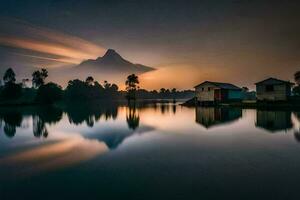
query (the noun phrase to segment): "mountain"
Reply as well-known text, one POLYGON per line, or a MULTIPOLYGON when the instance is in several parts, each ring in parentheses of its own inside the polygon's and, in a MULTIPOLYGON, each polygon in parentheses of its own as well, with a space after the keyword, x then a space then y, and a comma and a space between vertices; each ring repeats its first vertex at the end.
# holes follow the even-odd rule
POLYGON ((139 64, 135 64, 128 61, 121 57, 116 51, 112 49, 108 49, 104 56, 102 57, 98 57, 98 58, 94 60, 92 59, 86 60, 81 63, 77 66, 75 67, 76 69, 91 70, 94 72, 120 74, 128 73, 126 74, 132 73, 139 74, 155 70, 154 68, 139 64))
POLYGON ((134 73, 139 75, 156 69, 154 68, 139 64, 134 64, 126 60, 119 55, 116 51, 112 49, 108 49, 104 56, 98 58, 94 60, 92 59, 86 60, 79 64, 80 65, 75 65, 62 68, 56 68, 49 70, 49 80, 53 81, 58 83, 64 87, 68 84, 68 80, 77 79, 85 80, 89 76, 93 76, 97 81, 101 82, 105 80, 121 85, 125 83, 126 77, 130 74, 134 73))

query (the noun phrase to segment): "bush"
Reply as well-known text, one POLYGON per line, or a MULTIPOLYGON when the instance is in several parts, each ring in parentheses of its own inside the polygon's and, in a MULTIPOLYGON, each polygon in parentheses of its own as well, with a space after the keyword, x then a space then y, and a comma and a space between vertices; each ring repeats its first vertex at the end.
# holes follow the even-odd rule
POLYGON ((36 100, 38 103, 47 104, 52 104, 62 99, 63 92, 61 86, 58 85, 54 83, 51 82, 44 85, 40 86, 37 92, 36 100))
POLYGON ((1 92, 1 96, 3 99, 7 99, 10 100, 19 98, 22 94, 22 89, 21 84, 17 84, 10 82, 6 84, 3 88, 1 92))
POLYGON ((295 86, 293 89, 293 94, 296 96, 300 96, 300 86, 295 86))

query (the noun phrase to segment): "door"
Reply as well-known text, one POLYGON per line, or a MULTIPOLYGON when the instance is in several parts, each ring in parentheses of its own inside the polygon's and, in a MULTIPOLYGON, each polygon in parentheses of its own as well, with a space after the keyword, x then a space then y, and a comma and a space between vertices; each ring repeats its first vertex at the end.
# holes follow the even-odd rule
POLYGON ((215 89, 214 92, 214 99, 217 101, 221 101, 221 90, 219 89, 215 89))

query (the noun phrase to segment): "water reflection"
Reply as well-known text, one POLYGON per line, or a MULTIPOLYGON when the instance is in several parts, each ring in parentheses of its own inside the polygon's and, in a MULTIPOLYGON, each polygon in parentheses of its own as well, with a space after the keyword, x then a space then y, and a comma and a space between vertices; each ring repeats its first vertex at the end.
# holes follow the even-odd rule
POLYGON ((86 104, 83 104, 79 105, 74 105, 66 107, 65 112, 67 113, 69 121, 72 124, 79 125, 85 122, 89 127, 93 127, 95 123, 99 121, 102 117, 106 120, 111 119, 116 119, 118 114, 118 106, 114 104, 96 105, 92 104, 90 105, 86 104))
POLYGON ((140 118, 135 105, 133 106, 129 106, 126 110, 126 120, 129 128, 133 130, 135 130, 139 125, 140 118))
POLYGON ((207 128, 210 128, 214 126, 229 123, 234 121, 242 117, 242 109, 238 108, 226 108, 206 107, 196 107, 196 122, 207 128))
POLYGON ((296 141, 300 142, 300 112, 294 112, 293 115, 292 122, 293 120, 294 128, 294 137, 296 140, 296 141))
POLYGON ((291 111, 279 111, 261 110, 257 110, 256 123, 256 127, 259 127, 264 129, 272 133, 280 131, 286 131, 292 128, 293 126, 292 120, 291 117, 291 111))
POLYGON ((174 192, 174 183, 178 184, 175 180, 187 180, 186 188, 190 187, 190 180, 203 181, 203 185, 211 184, 210 180, 223 177, 224 185, 233 185, 226 182, 230 176, 240 185, 239 176, 243 174, 251 173, 245 177, 249 183, 258 182, 263 180, 251 180, 252 174, 256 173, 256 177, 261 177, 268 173, 269 178, 289 167, 287 171, 295 170, 292 177, 296 174, 300 161, 298 157, 300 145, 296 141, 300 141, 300 112, 283 111, 247 110, 242 110, 238 108, 188 108, 170 104, 155 104, 139 106, 93 105, 70 106, 62 109, 53 107, 43 108, 22 108, 0 109, 0 120, 2 127, 0 131, 5 130, 5 134, 0 134, 0 180, 10 181, 12 186, 28 189, 28 185, 18 179, 29 178, 33 180, 38 176, 45 181, 48 188, 52 188, 49 179, 52 175, 58 175, 52 180, 62 180, 62 184, 74 186, 74 191, 80 191, 82 180, 94 180, 96 184, 85 184, 88 188, 94 185, 98 192, 100 180, 100 186, 105 186, 107 180, 118 182, 127 190, 131 188, 126 180, 135 180, 130 183, 138 183, 150 181, 153 186, 157 185, 157 180, 163 179, 165 185, 170 187, 170 192, 174 192), (267 134, 261 128, 271 132, 275 130, 286 130, 288 134, 267 134), (70 184, 65 184, 66 180, 70 180, 70 184), (156 177, 154 181, 148 177, 156 177), (146 181, 140 181, 140 176, 146 181), (214 129, 209 128, 219 125, 214 129), (12 139, 6 139, 8 135, 12 139), (123 177, 123 181, 118 180, 123 177))
POLYGON ((174 116, 176 114, 177 108, 176 104, 174 104, 172 105, 172 109, 174 116))
POLYGON ((55 123, 60 121, 62 117, 63 112, 59 109, 54 107, 26 107, 22 108, 17 108, 1 109, 0 112, 0 118, 1 124, 4 123, 3 131, 7 137, 11 138, 15 136, 16 132, 16 129, 21 127, 25 116, 32 116, 33 120, 32 121, 33 135, 36 137, 42 137, 40 136, 46 137, 48 136, 48 132, 46 126, 46 124, 55 124, 55 123))
POLYGON ((20 127, 22 123, 22 115, 20 113, 14 112, 8 112, 1 114, 0 115, 0 120, 4 122, 4 126, 3 130, 6 136, 10 138, 14 137, 16 133, 16 127, 20 127))
POLYGON ((0 159, 0 166, 6 166, 13 170, 16 166, 22 166, 22 169, 17 170, 17 168, 14 173, 15 175, 22 176, 30 175, 46 171, 55 169, 68 167, 93 158, 96 156, 107 152, 108 150, 107 146, 103 142, 99 142, 95 140, 88 140, 81 137, 77 135, 61 140, 28 149, 24 149, 24 150, 0 159))

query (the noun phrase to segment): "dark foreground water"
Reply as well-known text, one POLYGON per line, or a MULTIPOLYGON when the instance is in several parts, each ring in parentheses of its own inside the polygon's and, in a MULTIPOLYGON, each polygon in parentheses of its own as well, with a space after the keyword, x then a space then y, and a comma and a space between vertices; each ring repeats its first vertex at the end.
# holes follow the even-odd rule
POLYGON ((125 106, 76 106, 62 110, 55 108, 20 108, 0 109, 0 199, 120 199, 280 199, 300 199, 300 144, 299 121, 300 113, 289 111, 274 111, 209 108, 188 108, 170 104, 163 104, 141 107, 129 108, 125 106))

